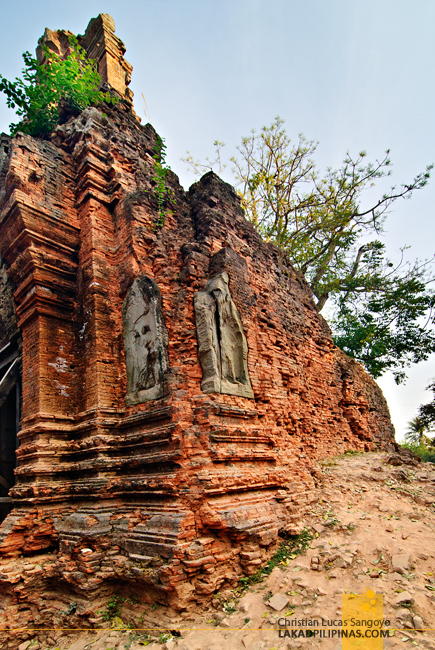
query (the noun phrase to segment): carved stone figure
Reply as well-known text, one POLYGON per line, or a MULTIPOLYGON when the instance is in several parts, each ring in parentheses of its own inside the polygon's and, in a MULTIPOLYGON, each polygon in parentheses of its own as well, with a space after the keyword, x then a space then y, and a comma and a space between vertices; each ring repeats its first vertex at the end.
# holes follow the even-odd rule
POLYGON ((201 387, 205 393, 222 393, 242 396, 250 398, 254 397, 248 374, 247 359, 248 348, 240 317, 229 290, 229 275, 224 272, 211 279, 207 284, 204 291, 198 292, 194 299, 199 355, 203 376, 201 387))
POLYGON ((167 349, 168 337, 163 317, 160 292, 155 282, 150 278, 143 276, 135 280, 129 290, 123 304, 123 335, 126 358, 127 378, 127 395, 126 400, 127 406, 158 398, 163 396, 163 376, 168 367, 167 349))

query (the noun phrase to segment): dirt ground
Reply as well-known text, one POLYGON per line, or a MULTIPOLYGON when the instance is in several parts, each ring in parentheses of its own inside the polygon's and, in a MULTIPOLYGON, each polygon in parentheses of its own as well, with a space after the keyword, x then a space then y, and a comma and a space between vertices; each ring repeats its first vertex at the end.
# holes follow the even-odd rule
POLYGON ((390 630, 383 647, 399 650, 413 646, 435 650, 435 464, 387 464, 388 455, 381 453, 368 453, 330 459, 319 466, 318 481, 318 502, 304 523, 313 536, 308 548, 300 555, 290 554, 263 580, 240 591, 224 591, 216 596, 206 611, 178 614, 159 607, 153 610, 140 604, 124 604, 119 616, 105 622, 102 629, 82 633, 57 631, 42 645, 36 637, 19 645, 19 650, 44 650, 48 648, 66 650, 141 650, 146 646, 165 650, 269 650, 320 647, 324 650, 338 650, 342 644, 337 634, 328 638, 328 629, 345 629, 337 626, 342 619, 342 595, 365 594, 369 599, 382 594, 384 627, 390 630), (301 636, 311 622, 312 629, 324 630, 325 638, 301 636), (143 626, 140 630, 120 629, 131 616, 143 626), (296 637, 283 636, 286 630, 295 630, 296 637))

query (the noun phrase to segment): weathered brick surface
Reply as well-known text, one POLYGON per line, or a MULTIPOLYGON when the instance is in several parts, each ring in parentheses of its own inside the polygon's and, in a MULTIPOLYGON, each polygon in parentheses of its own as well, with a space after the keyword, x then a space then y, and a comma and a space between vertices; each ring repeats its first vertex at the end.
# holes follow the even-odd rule
POLYGON ((234 190, 210 172, 185 193, 172 172, 167 177, 172 193, 164 226, 156 229, 157 201, 153 178, 156 135, 151 125, 140 126, 127 101, 105 110, 106 116, 93 107, 58 127, 48 143, 19 134, 12 142, 0 189, 0 250, 16 288, 15 299, 23 343, 23 414, 16 485, 13 489, 14 509, 0 529, 2 598, 7 607, 7 624, 12 628, 24 625, 19 603, 29 603, 28 622, 61 624, 67 600, 81 604, 67 626, 78 625, 87 617, 94 617, 101 599, 115 584, 134 585, 146 598, 186 609, 210 597, 216 589, 254 571, 276 547, 278 531, 297 532, 312 498, 314 461, 351 449, 360 450, 393 446, 394 435, 383 393, 361 367, 335 348, 326 322, 317 314, 308 284, 279 250, 264 242, 245 219, 234 190), (241 318, 248 345, 248 367, 254 398, 202 393, 193 296, 204 289, 211 275, 228 273, 231 294, 241 318), (163 398, 126 407, 127 382, 123 338, 122 305, 130 285, 143 274, 159 285, 168 340, 169 369, 165 372, 163 398), (63 604, 55 609, 52 593, 62 593, 63 604))
MULTIPOLYGON (((12 281, 7 274, 7 265, 0 253, 0 350, 14 337, 17 332, 17 323, 16 312, 13 297, 14 286, 12 281)), ((4 134, 0 134, 0 186, 3 186, 1 179, 4 179, 7 171, 11 141, 10 137, 4 134)), ((1 198, 1 188, 0 190, 0 200, 1 198)))

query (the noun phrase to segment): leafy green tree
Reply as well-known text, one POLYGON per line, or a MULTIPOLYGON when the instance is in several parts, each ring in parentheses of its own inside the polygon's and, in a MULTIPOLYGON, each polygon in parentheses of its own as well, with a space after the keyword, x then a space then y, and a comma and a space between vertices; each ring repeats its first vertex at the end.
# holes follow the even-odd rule
MULTIPOLYGON (((353 158, 348 152, 339 170, 328 169, 321 176, 312 158, 318 144, 299 135, 297 143, 292 143, 285 130, 283 120, 277 117, 272 123, 242 139, 237 155, 232 158, 234 178, 247 217, 265 239, 274 243, 286 251, 295 267, 300 270, 310 283, 319 312, 328 304, 333 313, 331 324, 336 344, 348 354, 362 363, 375 378, 389 370, 393 371, 397 384, 405 379, 404 367, 427 358, 435 349, 435 336, 430 328, 435 297, 428 287, 433 278, 430 273, 430 261, 411 264, 403 260, 396 266, 386 257, 385 246, 380 240, 385 219, 393 203, 400 198, 410 198, 413 191, 423 188, 427 184, 432 166, 416 176, 410 183, 392 187, 369 205, 365 205, 365 197, 378 180, 391 175, 391 163, 388 150, 382 159, 370 163, 364 150, 353 158)), ((185 160, 198 174, 213 167, 214 162, 223 168, 221 152, 222 144, 216 140, 217 160, 197 163, 189 153, 185 160)))
POLYGON ((45 137, 50 134, 59 122, 62 106, 73 112, 79 112, 91 104, 97 104, 103 101, 113 104, 116 100, 112 95, 99 91, 101 80, 94 61, 86 59, 86 54, 75 37, 70 37, 71 54, 64 60, 48 48, 44 48, 45 61, 42 65, 26 51, 23 56, 25 67, 22 72, 23 79, 16 78, 14 82, 9 81, 0 74, 0 90, 6 94, 7 105, 15 111, 22 118, 21 122, 10 124, 11 136, 20 131, 34 136, 45 137))
POLYGON ((408 443, 418 445, 420 446, 422 443, 424 434, 428 431, 428 427, 424 420, 421 417, 417 416, 408 423, 408 428, 405 434, 405 441, 408 443))
MULTIPOLYGON (((419 409, 419 418, 422 422, 426 429, 428 431, 435 428, 435 380, 433 380, 426 389, 431 390, 433 394, 433 397, 431 402, 427 404, 421 405, 419 409)), ((435 439, 433 439, 433 445, 435 448, 435 439)))
MULTIPOLYGON (((397 384, 406 380, 405 367, 426 360, 435 349, 435 337, 432 329, 428 327, 431 321, 431 315, 435 300, 432 292, 427 289, 426 281, 431 281, 424 273, 425 269, 417 265, 401 275, 397 272, 390 275, 367 266, 367 276, 372 270, 372 287, 367 283, 362 292, 356 290, 336 295, 335 310, 331 323, 335 343, 350 356, 361 362, 376 379, 388 370, 392 371, 397 384)), ((383 247, 379 254, 383 255, 383 247)))
MULTIPOLYGON (((419 410, 419 414, 408 423, 408 428, 405 434, 405 442, 402 447, 409 449, 420 458, 424 462, 435 462, 435 438, 431 438, 427 434, 432 432, 435 421, 435 400, 430 404, 421 406, 419 410)), ((435 382, 428 386, 435 392, 435 382)))

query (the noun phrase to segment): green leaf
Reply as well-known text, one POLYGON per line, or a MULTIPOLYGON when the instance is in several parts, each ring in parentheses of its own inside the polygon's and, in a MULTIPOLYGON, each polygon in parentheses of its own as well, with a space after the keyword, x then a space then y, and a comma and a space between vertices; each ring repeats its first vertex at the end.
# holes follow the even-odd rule
POLYGON ((107 101, 113 103, 117 99, 99 91, 101 80, 94 61, 88 60, 76 37, 70 36, 71 51, 70 55, 64 60, 46 47, 43 48, 46 63, 40 64, 27 51, 23 55, 25 66, 22 79, 16 78, 15 82, 11 82, 0 76, 0 91, 6 94, 7 105, 16 110, 17 115, 23 118, 21 122, 9 125, 13 136, 19 131, 35 136, 42 137, 48 136, 59 122, 62 106, 73 113, 79 112, 88 106, 107 101))

